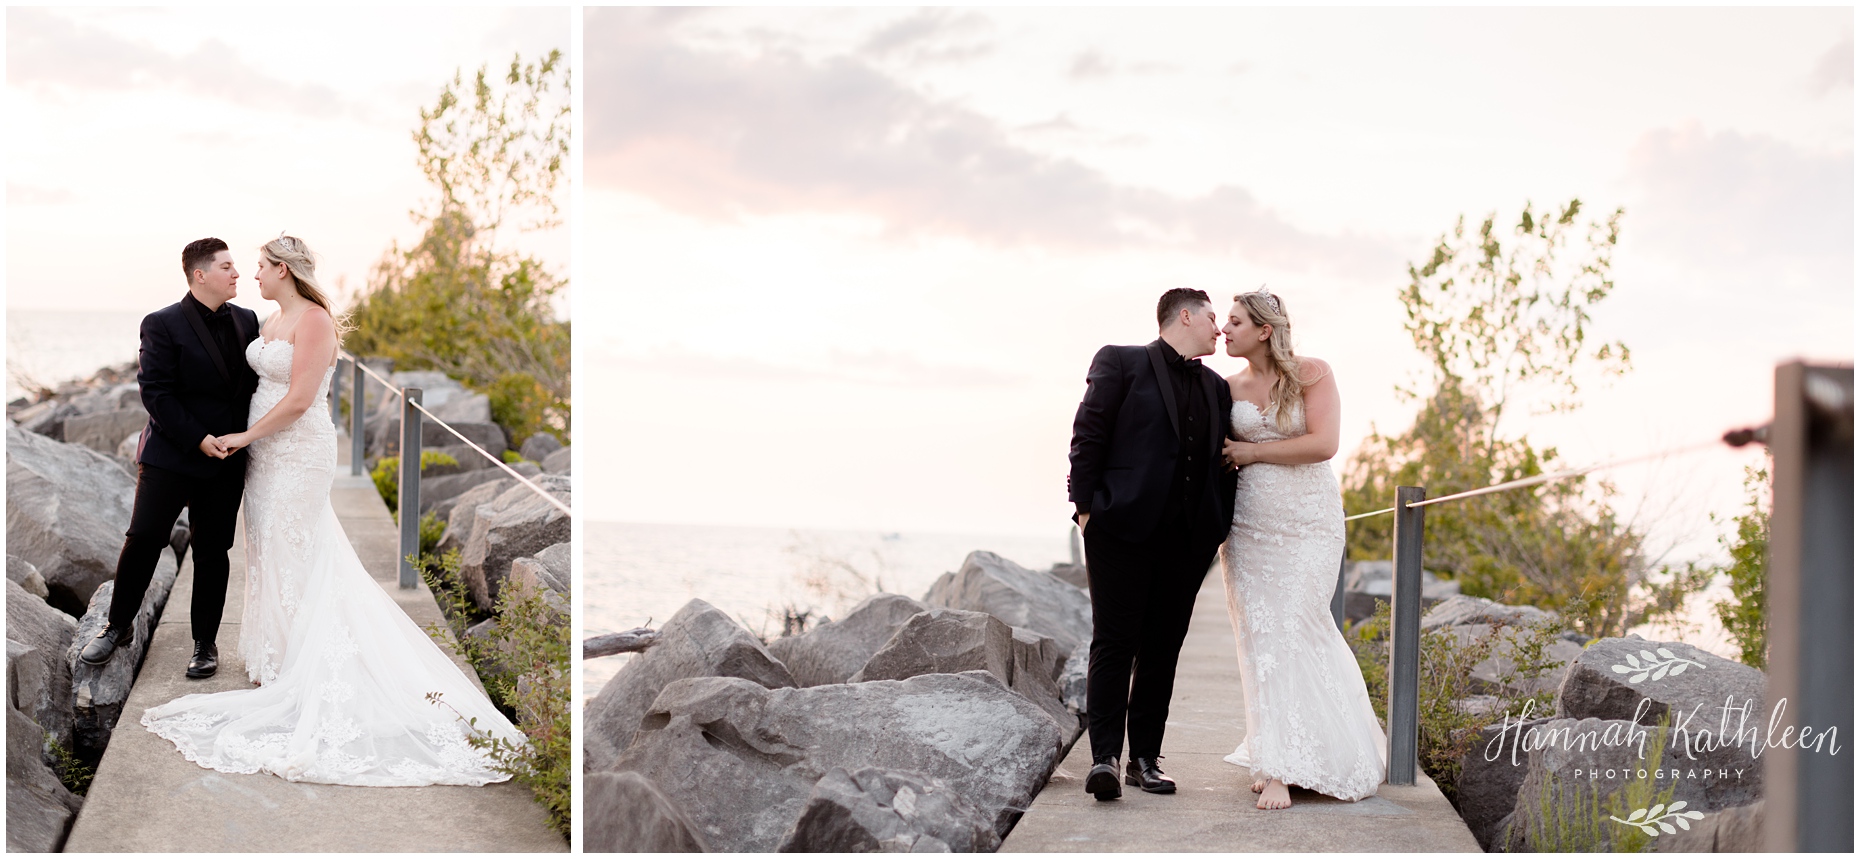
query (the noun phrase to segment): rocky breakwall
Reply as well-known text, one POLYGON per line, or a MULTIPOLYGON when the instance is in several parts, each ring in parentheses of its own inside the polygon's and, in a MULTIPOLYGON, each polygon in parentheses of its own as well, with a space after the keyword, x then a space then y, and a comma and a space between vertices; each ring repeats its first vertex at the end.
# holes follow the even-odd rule
POLYGON ((1573 820, 1598 830, 1600 839, 1586 849, 1609 850, 1620 838, 1642 834, 1609 816, 1626 818, 1643 809, 1627 807, 1631 785, 1648 806, 1664 794, 1667 827, 1657 827, 1652 849, 1731 852, 1761 849, 1755 834, 1760 826, 1763 779, 1761 748, 1768 722, 1763 672, 1678 642, 1653 642, 1632 636, 1594 641, 1562 675, 1552 712, 1539 718, 1514 713, 1486 730, 1462 761, 1461 814, 1486 850, 1521 850, 1545 843, 1573 820))
MULTIPOLYGON (((57 850, 81 799, 64 788, 54 770, 58 757, 71 755, 94 764, 100 757, 129 693, 152 632, 176 578, 179 556, 188 536, 184 523, 176 526, 174 554, 163 553, 136 620, 133 639, 112 662, 100 667, 79 663, 76 653, 103 624, 113 596, 115 565, 130 518, 136 481, 122 461, 81 444, 67 443, 8 422, 6 433, 7 478, 8 850, 57 850)), ((57 426, 44 417, 60 410, 55 406, 40 412, 40 428, 57 426)))
POLYGON ((695 599, 665 623, 655 646, 630 661, 586 707, 584 756, 590 787, 585 813, 589 851, 655 850, 902 852, 987 851, 995 849, 1081 732, 1080 718, 1064 702, 1059 681, 1074 651, 1085 649, 1090 637, 1089 599, 1080 589, 1048 573, 1026 570, 989 552, 976 552, 919 600, 895 594, 872 595, 842 619, 765 645, 729 616, 695 599))

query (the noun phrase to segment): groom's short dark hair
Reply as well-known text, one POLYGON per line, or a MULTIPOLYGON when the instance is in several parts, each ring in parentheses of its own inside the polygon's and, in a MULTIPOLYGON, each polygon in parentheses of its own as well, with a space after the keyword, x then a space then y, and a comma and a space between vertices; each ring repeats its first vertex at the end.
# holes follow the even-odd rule
POLYGON ((218 252, 229 250, 228 244, 219 238, 209 237, 191 242, 184 247, 182 257, 184 277, 190 284, 193 270, 204 268, 218 252))
POLYGON ((1213 304, 1204 290, 1175 288, 1165 292, 1158 301, 1157 318, 1159 327, 1166 327, 1169 321, 1177 315, 1182 308, 1213 304))

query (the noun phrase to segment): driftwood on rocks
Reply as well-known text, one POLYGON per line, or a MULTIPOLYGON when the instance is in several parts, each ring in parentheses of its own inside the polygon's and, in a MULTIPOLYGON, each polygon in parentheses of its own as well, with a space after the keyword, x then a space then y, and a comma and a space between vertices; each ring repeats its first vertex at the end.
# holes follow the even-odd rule
POLYGON ((904 680, 774 689, 736 678, 708 677, 680 680, 665 686, 640 722, 640 731, 614 767, 652 775, 656 785, 693 819, 712 850, 762 853, 780 847, 806 809, 817 783, 836 767, 852 772, 867 767, 911 773, 924 780, 941 780, 976 807, 997 835, 1005 833, 1043 785, 1056 762, 1059 732, 1045 712, 986 672, 923 675, 904 680))
POLYGON ((1029 629, 1053 638, 1067 655, 1090 640, 1092 631, 1090 598, 1077 588, 1047 573, 1028 570, 991 552, 972 551, 957 572, 946 574, 934 582, 922 601, 931 606, 989 613, 1011 626, 1029 629))
POLYGON ((798 819, 778 848, 778 852, 887 853, 995 852, 1001 840, 982 811, 940 779, 924 778, 913 773, 869 767, 852 770, 836 766, 816 783, 798 819))
POLYGON ((768 644, 769 652, 782 661, 798 685, 804 687, 846 682, 863 667, 911 617, 928 609, 924 603, 902 595, 883 593, 866 598, 840 620, 825 622, 802 634, 780 638, 768 644))
POLYGON ((659 638, 659 633, 649 628, 641 627, 630 630, 593 636, 584 640, 583 651, 583 659, 589 659, 625 653, 641 652, 657 643, 659 638))
POLYGON ((645 777, 635 772, 598 772, 585 776, 583 848, 586 852, 630 852, 653 853, 706 852, 706 846, 694 823, 645 777))
POLYGON ((739 678, 766 687, 790 687, 795 683, 787 670, 766 648, 734 619, 702 600, 692 600, 671 617, 658 632, 658 643, 623 666, 584 709, 584 770, 592 772, 609 769, 631 742, 649 708, 667 685, 682 679, 709 677, 739 678))

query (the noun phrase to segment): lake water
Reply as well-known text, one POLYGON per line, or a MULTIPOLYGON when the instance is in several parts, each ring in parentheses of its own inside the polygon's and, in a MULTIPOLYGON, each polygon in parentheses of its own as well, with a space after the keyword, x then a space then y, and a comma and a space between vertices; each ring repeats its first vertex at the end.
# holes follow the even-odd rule
POLYGON ((74 379, 87 378, 101 367, 133 361, 138 350, 140 322, 147 311, 65 311, 17 310, 9 308, 6 313, 6 399, 10 401, 27 393, 22 381, 51 386, 74 379))
MULTIPOLYGON (((971 550, 986 549, 1033 570, 1070 560, 1069 533, 1062 527, 1049 537, 794 530, 790 529, 590 522, 584 527, 583 570, 584 632, 589 636, 647 625, 658 628, 692 598, 702 599, 740 620, 749 630, 773 635, 780 632, 780 612, 787 605, 832 617, 840 616, 866 595, 881 590, 919 598, 942 573, 956 571, 971 550)), ((582 671, 585 696, 592 698, 628 657, 616 656, 585 661, 582 671)))

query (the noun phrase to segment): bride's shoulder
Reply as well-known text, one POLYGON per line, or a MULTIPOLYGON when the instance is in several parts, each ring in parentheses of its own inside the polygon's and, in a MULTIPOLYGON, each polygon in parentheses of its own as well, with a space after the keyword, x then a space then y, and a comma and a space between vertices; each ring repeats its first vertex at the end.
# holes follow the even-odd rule
POLYGON ((1299 356, 1296 371, 1297 377, 1301 385, 1308 386, 1329 377, 1333 371, 1328 363, 1318 358, 1306 356, 1299 356))

